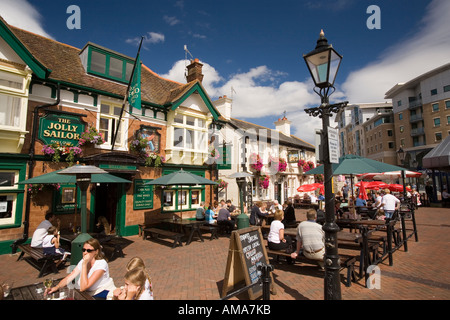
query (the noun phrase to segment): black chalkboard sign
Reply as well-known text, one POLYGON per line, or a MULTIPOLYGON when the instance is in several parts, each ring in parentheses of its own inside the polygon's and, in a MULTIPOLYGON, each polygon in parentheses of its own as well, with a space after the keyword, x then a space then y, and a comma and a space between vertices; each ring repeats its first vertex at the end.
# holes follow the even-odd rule
MULTIPOLYGON (((250 227, 231 232, 229 251, 222 292, 222 298, 228 293, 229 289, 242 282, 245 282, 245 285, 250 285, 259 281, 260 273, 258 270, 258 266, 263 264, 269 264, 268 257, 265 247, 260 227, 250 227)), ((254 286, 248 291, 250 299, 255 299, 262 295, 262 287, 258 285, 254 286)), ((276 294, 273 285, 273 277, 272 280, 272 293, 276 294)))

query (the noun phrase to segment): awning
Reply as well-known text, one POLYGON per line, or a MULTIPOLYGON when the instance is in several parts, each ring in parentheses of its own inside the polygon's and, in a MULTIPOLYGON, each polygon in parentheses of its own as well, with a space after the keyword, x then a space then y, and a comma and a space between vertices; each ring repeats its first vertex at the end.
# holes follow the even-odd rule
MULTIPOLYGON (((76 175, 69 175, 59 174, 57 173, 65 169, 61 169, 56 171, 51 172, 22 181, 19 181, 18 184, 57 184, 55 183, 64 184, 76 184, 76 175)), ((131 181, 116 176, 108 173, 104 173, 100 174, 92 174, 91 179, 91 183, 131 183, 131 181)))
POLYGON ((443 141, 423 157, 422 162, 422 167, 429 169, 450 170, 450 136, 443 140, 443 141))

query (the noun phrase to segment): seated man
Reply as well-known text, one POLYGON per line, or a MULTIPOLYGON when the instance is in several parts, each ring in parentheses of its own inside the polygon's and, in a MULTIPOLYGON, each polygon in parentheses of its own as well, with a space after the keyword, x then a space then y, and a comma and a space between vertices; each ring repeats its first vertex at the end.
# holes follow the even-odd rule
POLYGON ((48 229, 53 226, 53 222, 57 222, 57 230, 60 230, 60 220, 56 218, 54 214, 49 212, 45 216, 45 220, 40 223, 33 234, 30 246, 38 248, 42 248, 43 241, 44 239, 48 234, 48 229))
POLYGON ((325 233, 323 230, 321 225, 316 222, 316 212, 313 208, 307 211, 307 220, 300 223, 297 229, 297 246, 296 251, 291 254, 291 257, 295 260, 300 253, 300 250, 303 249, 303 254, 307 259, 317 260, 320 268, 324 269, 324 262, 323 262, 325 251, 325 247, 324 243, 325 233))
POLYGON ((228 210, 226 204, 223 204, 221 208, 218 213, 217 220, 217 224, 225 226, 226 230, 229 235, 234 228, 235 224, 233 220, 232 221, 230 213, 228 210))

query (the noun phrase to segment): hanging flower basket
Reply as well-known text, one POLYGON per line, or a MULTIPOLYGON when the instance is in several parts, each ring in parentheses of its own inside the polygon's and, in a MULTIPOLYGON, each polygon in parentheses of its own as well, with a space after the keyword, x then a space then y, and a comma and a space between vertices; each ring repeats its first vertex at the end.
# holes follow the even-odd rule
POLYGON ((250 157, 250 168, 258 172, 260 172, 264 165, 261 160, 259 155, 255 154, 252 154, 250 157))
POLYGON ((30 194, 33 199, 35 197, 40 194, 39 193, 47 190, 51 190, 51 191, 60 189, 60 184, 28 184, 27 187, 27 191, 31 193, 30 194))
POLYGON ((315 167, 314 162, 310 161, 306 161, 302 159, 301 158, 298 162, 298 166, 300 170, 300 168, 304 171, 302 172, 306 172, 314 168, 315 167))
POLYGON ((95 127, 91 126, 85 130, 81 135, 80 139, 79 140, 79 146, 84 146, 89 144, 96 145, 100 145, 104 143, 105 143, 102 133, 99 133, 95 127))
POLYGON ((134 139, 130 141, 129 146, 130 150, 137 153, 144 153, 146 152, 146 148, 148 144, 148 140, 144 138, 139 138, 141 139, 134 139))
POLYGON ((82 150, 80 147, 74 146, 71 143, 61 144, 58 142, 47 145, 44 145, 42 150, 45 156, 50 156, 53 162, 58 163, 62 158, 71 165, 74 163, 76 158, 82 156, 82 150))
POLYGON ((219 151, 215 148, 212 146, 210 146, 209 149, 209 157, 214 159, 217 160, 220 156, 219 151))
POLYGON ((264 189, 268 189, 270 181, 270 179, 268 175, 261 175, 259 178, 259 183, 260 187, 264 189))
POLYGON ((148 167, 160 167, 165 161, 165 157, 157 155, 156 153, 151 153, 149 154, 145 154, 145 166, 148 167))
POLYGON ((278 168, 278 172, 285 172, 287 168, 287 161, 285 159, 281 158, 279 159, 278 168))
POLYGON ((215 186, 220 189, 227 188, 228 184, 229 183, 221 179, 218 179, 217 181, 218 185, 215 186))

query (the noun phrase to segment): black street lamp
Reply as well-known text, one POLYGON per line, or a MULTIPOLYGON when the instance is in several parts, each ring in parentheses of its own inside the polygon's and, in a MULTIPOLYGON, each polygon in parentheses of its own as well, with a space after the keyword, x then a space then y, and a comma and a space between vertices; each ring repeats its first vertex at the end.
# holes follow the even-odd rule
POLYGON ((346 106, 348 102, 329 105, 329 97, 335 90, 334 83, 342 58, 327 41, 322 30, 315 49, 309 53, 303 56, 313 79, 315 84, 314 90, 321 98, 321 106, 304 110, 311 116, 319 116, 322 120, 322 134, 321 151, 324 168, 325 208, 325 222, 323 226, 325 233, 325 255, 324 260, 325 264, 324 295, 324 300, 341 300, 340 275, 340 270, 337 239, 337 232, 340 230, 335 221, 335 207, 334 203, 335 199, 332 189, 332 177, 333 173, 330 158, 328 136, 329 118, 333 112, 337 112, 346 106))
MULTIPOLYGON (((402 167, 404 167, 404 163, 406 156, 406 152, 400 147, 397 151, 397 155, 402 167)), ((401 173, 403 188, 403 199, 405 200, 407 199, 407 195, 405 177, 405 170, 402 170, 401 173)))

